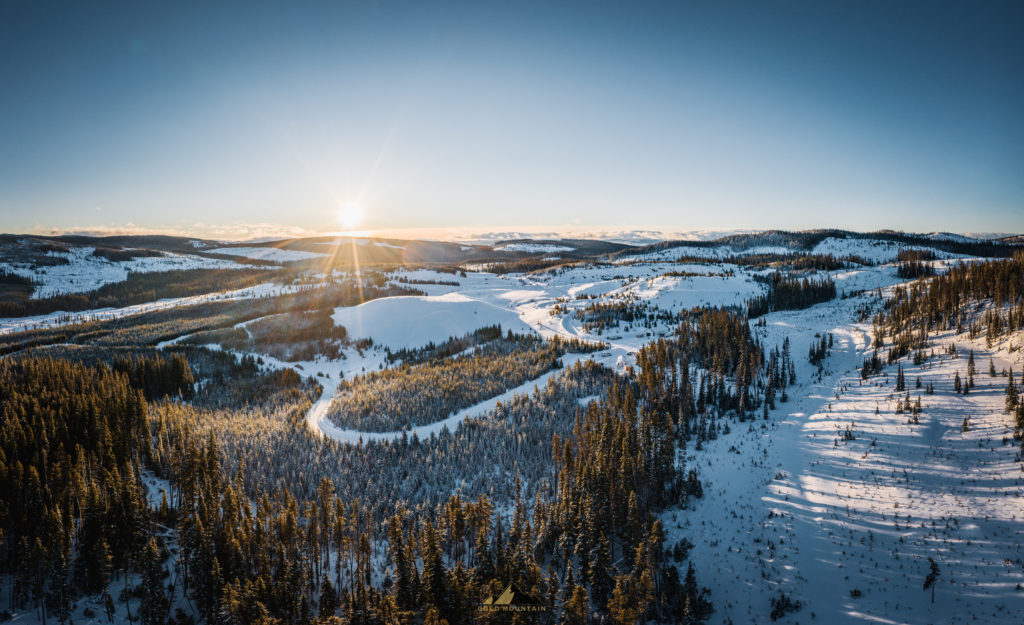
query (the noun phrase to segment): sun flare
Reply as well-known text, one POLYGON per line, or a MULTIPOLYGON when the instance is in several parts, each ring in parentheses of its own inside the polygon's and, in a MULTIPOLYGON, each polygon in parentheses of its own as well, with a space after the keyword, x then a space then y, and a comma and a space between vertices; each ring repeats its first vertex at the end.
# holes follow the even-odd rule
POLYGON ((364 213, 362 205, 354 203, 345 203, 340 206, 336 212, 336 218, 345 230, 351 230, 361 224, 364 213))

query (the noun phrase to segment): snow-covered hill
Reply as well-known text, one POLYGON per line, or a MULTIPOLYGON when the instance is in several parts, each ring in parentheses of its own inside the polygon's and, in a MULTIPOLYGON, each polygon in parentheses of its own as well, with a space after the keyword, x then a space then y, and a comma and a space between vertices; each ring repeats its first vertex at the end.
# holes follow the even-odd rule
POLYGON ((147 273, 194 269, 241 269, 247 267, 230 261, 183 254, 165 253, 159 256, 148 256, 122 261, 113 261, 94 254, 96 248, 89 246, 72 247, 65 252, 53 252, 48 255, 62 260, 61 264, 40 264, 13 262, 0 262, 0 271, 5 271, 29 278, 37 285, 31 296, 36 299, 62 294, 87 292, 95 290, 106 284, 124 281, 130 272, 147 273))
POLYGON ((955 254, 931 247, 920 245, 876 239, 857 239, 828 237, 816 245, 812 251, 816 254, 832 255, 840 258, 848 256, 855 256, 876 263, 887 263, 895 261, 899 252, 905 250, 925 250, 934 253, 936 257, 941 259, 962 258, 963 255, 955 254))
POLYGON ((344 326, 353 338, 372 338, 374 342, 395 349, 420 347, 429 342, 440 342, 452 336, 460 336, 484 326, 501 325, 503 330, 517 332, 530 332, 530 328, 512 311, 481 300, 471 298, 456 292, 451 294, 435 296, 410 296, 376 299, 354 307, 343 307, 335 310, 333 317, 336 324, 344 326))
MULTIPOLYGON (((801 253, 809 253, 834 256, 838 258, 855 257, 871 263, 889 263, 895 261, 899 252, 905 250, 923 250, 931 252, 939 259, 962 258, 966 255, 948 252, 926 242, 914 243, 877 238, 855 238, 830 236, 824 238, 808 250, 796 245, 758 245, 750 246, 733 243, 725 243, 717 245, 700 245, 684 242, 652 251, 621 256, 615 260, 619 263, 637 262, 663 262, 689 258, 700 258, 718 260, 727 258, 767 254, 782 255, 801 253)), ((972 240, 962 239, 957 242, 964 242, 972 240)), ((936 240, 951 240, 941 237, 936 240)))

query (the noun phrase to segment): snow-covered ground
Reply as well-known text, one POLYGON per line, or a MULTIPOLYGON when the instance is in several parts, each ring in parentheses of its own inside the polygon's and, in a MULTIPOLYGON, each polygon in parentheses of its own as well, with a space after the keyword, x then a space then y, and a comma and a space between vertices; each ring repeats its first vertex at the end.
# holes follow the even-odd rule
POLYGON ((92 292, 106 284, 127 280, 129 272, 146 273, 196 269, 241 269, 249 267, 231 261, 165 252, 162 256, 138 258, 126 261, 113 261, 93 255, 94 247, 72 247, 68 252, 54 252, 49 255, 67 258, 68 264, 36 266, 24 263, 0 263, 0 269, 30 278, 38 285, 31 296, 36 299, 62 294, 92 292))
POLYGON ((983 343, 945 336, 935 342, 937 355, 952 340, 961 351, 959 359, 941 355, 919 367, 904 364, 912 399, 921 396, 924 409, 919 425, 908 423, 909 414, 895 414, 895 369, 862 383, 857 369, 868 350, 870 326, 853 323, 851 313, 859 297, 766 316, 767 327, 759 330, 768 346, 789 335, 799 369, 799 386, 789 389, 790 403, 780 403, 769 420, 742 424, 688 457, 709 487, 691 512, 669 511, 662 516, 671 541, 684 536, 695 543, 692 555, 701 573, 701 583, 711 587, 716 623, 769 623, 770 599, 784 593, 804 605, 782 622, 861 623, 1024 623, 1024 553, 1020 541, 1024 527, 1024 482, 1010 417, 1001 411, 1006 378, 987 376, 988 355, 993 354, 996 368, 1020 370, 1021 354, 986 350, 983 343), (837 342, 820 378, 805 357, 814 333, 833 333, 837 342), (976 389, 966 396, 952 393, 953 372, 966 373, 967 349, 974 347, 979 372, 976 389), (941 570, 934 606, 922 588, 930 556, 941 570), (934 396, 915 388, 917 377, 936 386, 934 396), (855 440, 843 440, 838 432, 850 427, 855 440), (969 431, 961 432, 963 418, 968 417, 969 431))
POLYGON ((204 251, 219 254, 237 256, 253 259, 275 262, 284 262, 306 260, 327 256, 326 254, 299 250, 283 249, 271 247, 223 247, 204 251))

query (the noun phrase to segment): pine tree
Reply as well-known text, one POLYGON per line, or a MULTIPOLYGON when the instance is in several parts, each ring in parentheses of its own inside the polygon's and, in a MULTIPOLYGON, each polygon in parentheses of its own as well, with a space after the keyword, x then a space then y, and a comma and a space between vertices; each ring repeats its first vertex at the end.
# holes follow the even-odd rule
POLYGON ((326 572, 325 572, 321 581, 320 588, 320 593, 318 605, 318 614, 321 619, 332 616, 336 613, 340 603, 337 593, 332 585, 326 572))
POLYGON ((617 625, 634 625, 640 615, 638 600, 629 581, 629 575, 621 574, 615 577, 615 585, 608 602, 607 609, 611 622, 617 625))
POLYGON ((1011 367, 1009 374, 1006 390, 1005 404, 1004 405, 1007 413, 1012 413, 1018 405, 1019 401, 1018 391, 1014 383, 1013 371, 1011 367))
POLYGON ((591 609, 589 594, 585 586, 573 583, 569 592, 569 597, 563 606, 563 610, 559 621, 559 625, 589 625, 591 609))
POLYGON ((156 539, 151 537, 140 555, 138 566, 142 577, 141 581, 142 601, 139 609, 140 625, 163 625, 166 621, 169 608, 169 603, 163 581, 163 568, 160 561, 160 554, 156 539))
POLYGON ((435 606, 442 615, 446 613, 445 606, 445 580, 437 532, 432 523, 428 522, 421 538, 421 556, 423 561, 422 582, 422 588, 423 600, 426 605, 435 606))
POLYGON ((923 589, 927 590, 931 589, 931 603, 934 603, 935 593, 935 586, 940 573, 939 567, 932 557, 928 557, 929 565, 929 572, 926 577, 924 582, 923 589))

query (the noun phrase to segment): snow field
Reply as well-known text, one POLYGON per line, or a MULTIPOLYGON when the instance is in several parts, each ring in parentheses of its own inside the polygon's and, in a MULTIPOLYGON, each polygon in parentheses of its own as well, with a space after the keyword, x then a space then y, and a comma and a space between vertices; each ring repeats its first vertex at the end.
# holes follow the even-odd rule
POLYGON ((357 306, 336 308, 332 317, 337 325, 344 326, 352 338, 372 338, 376 344, 385 345, 394 349, 419 347, 431 342, 440 342, 452 336, 460 336, 484 326, 500 324, 503 330, 523 333, 532 331, 514 312, 487 302, 469 298, 457 292, 438 296, 401 296, 375 299, 357 306))

